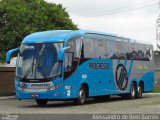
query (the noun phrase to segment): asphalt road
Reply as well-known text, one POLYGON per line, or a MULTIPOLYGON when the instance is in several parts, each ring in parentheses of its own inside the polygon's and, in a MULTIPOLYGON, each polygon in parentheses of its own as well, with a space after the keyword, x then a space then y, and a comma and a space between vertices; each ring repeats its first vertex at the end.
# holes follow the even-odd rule
POLYGON ((139 99, 129 100, 124 100, 120 97, 112 97, 108 100, 104 101, 96 101, 92 99, 89 99, 87 104, 83 105, 77 105, 71 101, 66 102, 60 101, 50 101, 47 106, 43 107, 38 106, 35 102, 34 100, 18 100, 14 98, 6 99, 0 99, 0 113, 2 114, 6 113, 11 114, 99 114, 97 113, 114 114, 116 113, 121 114, 125 114, 129 113, 134 114, 160 114, 160 94, 145 94, 144 93, 143 98, 139 99))

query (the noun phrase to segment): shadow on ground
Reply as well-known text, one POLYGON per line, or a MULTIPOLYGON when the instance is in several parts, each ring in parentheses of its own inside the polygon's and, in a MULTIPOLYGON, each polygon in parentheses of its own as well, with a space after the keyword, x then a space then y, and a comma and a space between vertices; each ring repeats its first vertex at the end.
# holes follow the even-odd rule
MULTIPOLYGON (((89 98, 87 99, 87 103, 83 105, 77 105, 75 102, 71 101, 49 101, 49 103, 45 106, 38 106, 36 103, 36 101, 34 105, 32 104, 33 105, 21 106, 22 107, 38 108, 58 108, 63 107, 64 109, 64 107, 79 106, 83 106, 92 104, 105 103, 110 103, 120 101, 128 101, 128 99, 125 99, 119 96, 111 96, 113 97, 101 100, 96 100, 93 98, 89 98)), ((152 98, 152 96, 144 96, 140 99, 152 98)), ((134 98, 133 100, 135 100, 134 98)))

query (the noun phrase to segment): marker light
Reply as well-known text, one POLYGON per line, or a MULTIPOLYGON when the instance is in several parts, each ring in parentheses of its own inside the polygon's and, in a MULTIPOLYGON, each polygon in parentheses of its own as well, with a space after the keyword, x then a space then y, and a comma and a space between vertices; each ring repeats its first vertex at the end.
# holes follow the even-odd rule
POLYGON ((41 95, 37 94, 32 94, 31 96, 35 98, 35 97, 39 97, 41 95))

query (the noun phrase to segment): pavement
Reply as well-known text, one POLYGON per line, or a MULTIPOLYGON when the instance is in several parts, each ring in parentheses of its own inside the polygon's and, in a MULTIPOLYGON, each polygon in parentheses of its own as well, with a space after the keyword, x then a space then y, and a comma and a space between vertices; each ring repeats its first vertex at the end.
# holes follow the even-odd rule
MULTIPOLYGON (((14 95, 10 95, 12 96, 0 96, 0 100, 11 99, 16 99, 16 96, 14 95)), ((160 93, 145 93, 145 95, 160 95, 160 93)))
POLYGON ((16 99, 15 95, 11 95, 13 96, 2 96, 1 95, 0 100, 12 99, 16 99))
POLYGON ((96 101, 93 99, 88 99, 88 100, 87 104, 83 105, 78 105, 71 101, 49 101, 49 102, 45 107, 41 107, 36 104, 34 100, 19 100, 15 99, 15 96, 5 97, 0 97, 0 113, 3 114, 13 114, 11 113, 18 114, 103 114, 101 113, 110 114, 156 114, 160 114, 160 94, 147 93, 146 95, 145 93, 141 99, 127 100, 125 100, 120 97, 114 96, 109 99, 105 101, 96 101))

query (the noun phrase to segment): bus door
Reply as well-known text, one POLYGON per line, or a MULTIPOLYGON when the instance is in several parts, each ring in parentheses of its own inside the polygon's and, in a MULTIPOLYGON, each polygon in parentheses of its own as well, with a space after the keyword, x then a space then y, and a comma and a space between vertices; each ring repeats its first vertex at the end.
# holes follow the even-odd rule
MULTIPOLYGON (((64 65, 65 63, 64 67, 65 65, 64 79, 67 79, 67 86, 70 86, 71 90, 70 88, 71 92, 73 89, 74 92, 75 87, 76 89, 75 85, 77 85, 79 81, 78 78, 80 77, 79 75, 81 74, 78 74, 78 65, 80 60, 81 44, 82 46, 81 42, 81 38, 80 38, 74 37, 76 38, 73 38, 70 40, 69 41, 67 44, 67 46, 71 46, 70 47, 65 53, 65 60, 64 65)), ((72 94, 73 92, 71 93, 71 97, 73 94, 72 94)))

